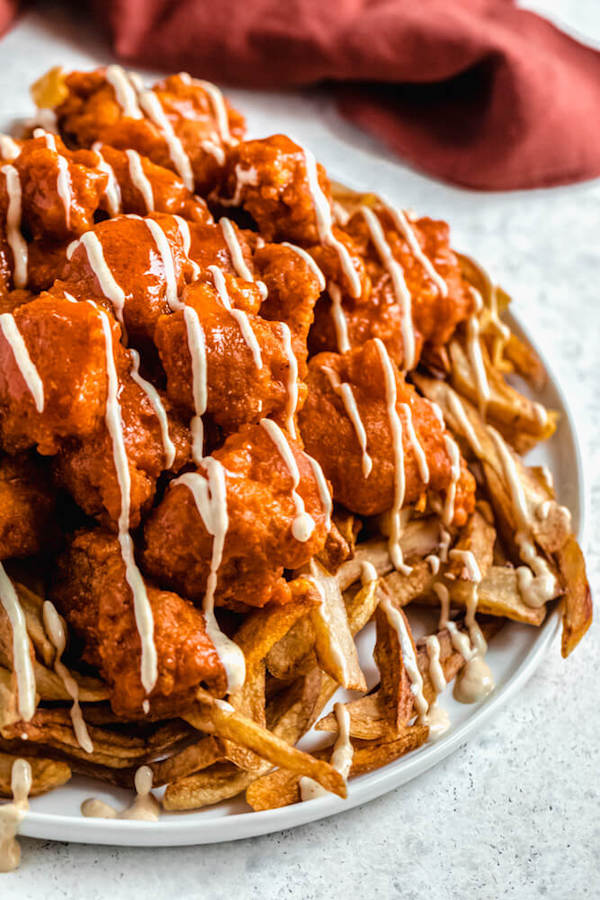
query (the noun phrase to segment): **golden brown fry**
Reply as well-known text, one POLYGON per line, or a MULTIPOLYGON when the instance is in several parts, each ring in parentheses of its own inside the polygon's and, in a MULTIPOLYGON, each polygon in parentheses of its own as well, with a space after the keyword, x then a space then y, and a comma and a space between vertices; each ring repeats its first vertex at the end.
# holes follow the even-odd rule
POLYGON ((366 684, 359 664, 357 651, 349 625, 344 599, 336 577, 328 574, 314 559, 310 565, 310 574, 321 595, 321 603, 311 611, 311 620, 315 636, 315 651, 322 668, 342 686, 348 689, 366 691, 366 684))
MULTIPOLYGON (((375 612, 376 638, 374 658, 380 673, 380 684, 378 692, 382 707, 386 710, 390 731, 394 733, 407 724, 412 714, 414 699, 411 689, 411 683, 404 665, 402 650, 397 632, 390 624, 387 616, 380 606, 375 612)), ((412 640, 412 634, 408 620, 404 616, 408 634, 412 640)), ((405 615, 400 609, 400 615, 405 615)))
POLYGON ((223 761, 224 756, 222 743, 219 738, 212 735, 203 738, 168 758, 150 764, 153 774, 153 786, 159 786, 207 768, 218 762, 223 761))
POLYGON ((168 784, 162 800, 163 807, 168 810, 181 810, 202 808, 236 796, 240 793, 252 782, 256 775, 239 769, 231 763, 216 763, 205 770, 185 777, 168 784))
MULTIPOLYGON (((478 596, 477 609, 480 614, 496 616, 535 626, 540 626, 546 617, 546 607, 530 607, 522 601, 518 587, 516 569, 506 566, 491 566, 478 587, 478 596)), ((452 605, 465 609, 469 600, 471 585, 463 581, 457 581, 448 584, 452 605)), ((435 605, 439 602, 436 598, 430 596, 426 601, 435 605)))
MULTIPOLYGON (((387 708, 382 695, 379 690, 345 704, 350 716, 350 734, 352 738, 368 740, 374 740, 386 736, 390 737, 392 730, 390 718, 390 712, 387 708)), ((336 733, 339 727, 335 713, 330 713, 317 722, 315 726, 316 730, 336 733)))
POLYGON ((17 706, 17 693, 16 678, 12 672, 5 668, 0 668, 0 729, 4 727, 12 724, 20 719, 20 715, 17 706))
MULTIPOLYGON (((67 763, 51 759, 37 758, 31 758, 27 757, 31 767, 32 779, 30 795, 36 796, 61 786, 71 779, 71 770, 67 763)), ((22 757, 0 752, 0 797, 12 797, 11 781, 12 767, 16 759, 22 757)))
POLYGON ((423 560, 414 564, 410 573, 405 575, 395 570, 382 578, 382 582, 394 600, 394 605, 399 608, 406 606, 418 598, 430 591, 436 579, 428 563, 423 560))
MULTIPOLYGON (((34 671, 37 691, 42 701, 67 701, 72 698, 67 691, 62 680, 55 672, 36 660, 34 664, 34 671)), ((109 695, 108 687, 99 679, 88 676, 83 676, 70 669, 71 675, 79 685, 79 698, 81 702, 98 702, 108 699, 109 695)))
POLYGON ((286 767, 312 778, 327 789, 343 797, 346 793, 344 780, 333 767, 316 760, 308 754, 292 746, 271 732, 236 712, 204 691, 199 689, 195 709, 186 714, 186 720, 201 731, 213 731, 220 737, 226 738, 252 750, 259 756, 273 764, 286 767))
POLYGON ((593 618, 593 606, 590 588, 586 576, 585 561, 581 550, 575 539, 570 537, 558 553, 558 561, 559 571, 565 588, 565 592, 562 602, 562 619, 563 625, 561 649, 562 656, 566 658, 575 648, 590 626, 593 618))

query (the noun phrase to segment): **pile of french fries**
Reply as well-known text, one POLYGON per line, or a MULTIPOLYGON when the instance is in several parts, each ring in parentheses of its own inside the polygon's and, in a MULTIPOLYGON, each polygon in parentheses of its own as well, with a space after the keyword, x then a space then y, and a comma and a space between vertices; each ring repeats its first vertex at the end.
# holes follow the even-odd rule
MULTIPOLYGON (((300 801, 300 778, 307 776, 341 798, 346 795, 346 779, 331 765, 329 745, 310 755, 295 746, 312 727, 335 740, 338 727, 336 716, 322 712, 340 687, 361 694, 347 704, 353 753, 350 776, 364 775, 422 746, 429 738, 428 722, 419 716, 398 637, 382 607, 392 605, 405 620, 423 682, 423 695, 429 704, 436 699, 425 638, 413 640, 410 624, 411 607, 440 605, 436 584, 444 584, 449 592, 452 620, 458 630, 467 633, 464 619, 471 588, 457 554, 447 554, 437 569, 426 558, 440 550, 440 512, 413 508, 400 543, 411 572, 405 575, 393 569, 386 539, 375 524, 339 511, 333 519, 349 550, 343 562, 327 550, 304 571, 293 573, 295 602, 282 607, 258 609, 248 614, 234 638, 245 654, 247 675, 244 685, 223 702, 199 687, 194 704, 182 718, 144 724, 119 720, 110 709, 108 688, 96 677, 71 670, 79 686, 81 706, 94 748, 89 754, 78 745, 70 715, 71 699, 55 670, 55 650, 44 629, 42 590, 25 577, 18 588, 34 655, 39 708, 30 722, 18 720, 10 622, 0 606, 0 795, 9 796, 13 759, 26 756, 32 763, 33 795, 64 785, 75 771, 115 785, 131 788, 137 768, 144 763, 152 769, 154 787, 165 786, 162 804, 166 810, 199 809, 242 794, 253 810, 266 810, 300 801), (380 682, 368 691, 355 644, 356 634, 373 621, 376 634, 374 655, 380 682), (365 562, 376 576, 364 580, 365 562), (315 598, 315 581, 323 601, 315 598)), ((510 300, 470 258, 462 257, 465 276, 484 301, 479 317, 479 340, 490 392, 484 418, 478 408, 478 397, 464 334, 459 330, 441 355, 425 361, 412 378, 419 392, 440 406, 447 424, 476 478, 479 498, 475 512, 462 530, 451 529, 451 548, 472 552, 482 576, 478 591, 477 622, 487 641, 509 620, 539 627, 558 602, 562 612, 562 655, 568 656, 591 624, 592 606, 582 553, 570 529, 569 515, 556 501, 550 480, 542 469, 525 465, 520 456, 554 432, 557 414, 540 415, 540 408, 510 384, 506 377, 516 373, 535 390, 544 386, 545 372, 534 351, 506 328, 499 318, 510 300), (515 465, 524 500, 533 510, 546 503, 544 518, 533 518, 534 541, 560 585, 556 598, 543 606, 526 606, 518 588, 517 567, 521 564, 515 536, 519 526, 499 447, 505 447, 515 465), (465 414, 457 414, 457 397, 465 414)), ((445 626, 438 631, 441 665, 446 682, 452 682, 466 663, 445 626)), ((338 187, 336 200, 348 209, 370 199, 338 187)))

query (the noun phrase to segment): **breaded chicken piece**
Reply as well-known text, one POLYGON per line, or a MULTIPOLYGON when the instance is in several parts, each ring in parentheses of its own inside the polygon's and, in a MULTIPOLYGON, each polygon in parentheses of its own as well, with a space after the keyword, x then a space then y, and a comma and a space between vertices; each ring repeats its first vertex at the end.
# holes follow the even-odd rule
POLYGON ((46 467, 39 458, 28 454, 21 454, 14 457, 0 456, 0 560, 16 557, 25 557, 37 554, 50 546, 57 527, 51 525, 55 509, 55 491, 46 467))
MULTIPOLYGON (((77 533, 60 559, 50 587, 50 597, 73 631, 84 642, 83 660, 97 667, 111 689, 111 705, 117 715, 146 718, 141 708, 146 696, 141 681, 141 643, 135 620, 132 593, 125 577, 125 567, 117 538, 103 531, 95 530, 77 533)), ((226 690, 226 675, 214 646, 207 634, 204 616, 191 603, 174 593, 161 590, 146 581, 146 589, 154 620, 154 642, 157 654, 158 679, 149 697, 151 717, 175 716, 193 701, 195 690, 204 683, 220 695, 226 690)))
MULTIPOLYGON (((216 604, 237 609, 264 605, 269 601, 281 603, 290 600, 289 586, 282 577, 284 569, 294 569, 303 565, 324 546, 327 534, 328 514, 311 461, 296 442, 279 432, 298 469, 297 495, 293 493, 294 478, 266 426, 244 426, 228 438, 222 447, 212 455, 225 469, 227 526, 216 588, 216 604), (302 533, 299 511, 302 505, 315 526, 302 533)), ((200 490, 207 477, 206 469, 200 466, 195 477, 186 476, 171 483, 161 503, 152 511, 145 524, 144 569, 160 583, 198 601, 204 597, 213 551, 213 538, 195 502, 193 488, 200 490)))

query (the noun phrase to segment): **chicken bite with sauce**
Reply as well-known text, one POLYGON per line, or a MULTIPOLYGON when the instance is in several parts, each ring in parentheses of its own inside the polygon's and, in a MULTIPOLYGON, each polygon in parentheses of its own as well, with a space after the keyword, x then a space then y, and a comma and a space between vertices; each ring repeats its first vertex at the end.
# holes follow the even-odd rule
POLYGON ((264 606, 267 602, 284 603, 291 599, 289 586, 282 576, 284 569, 298 569, 325 545, 329 522, 329 495, 322 474, 302 449, 272 421, 263 420, 262 425, 246 426, 228 438, 222 448, 214 452, 208 467, 204 465, 171 483, 163 499, 145 522, 143 564, 145 570, 161 584, 199 602, 205 594, 216 542, 222 540, 222 550, 216 561, 217 578, 215 598, 217 605, 238 609, 264 606), (219 504, 217 489, 209 491, 214 468, 225 482, 225 495, 219 504))
MULTIPOLYGON (((459 261, 449 246, 449 227, 443 222, 426 219, 412 220, 402 211, 380 206, 374 208, 364 207, 350 218, 345 229, 364 262, 370 288, 354 299, 346 292, 329 293, 318 303, 309 342, 312 353, 335 350, 339 352, 361 345, 370 338, 381 338, 395 363, 409 370, 416 366, 425 347, 434 351, 447 343, 459 323, 472 313, 475 304, 461 274, 459 261)), ((319 265, 326 265, 325 252, 332 253, 328 248, 318 247, 310 251, 319 265)))
POLYGON ((0 456, 0 560, 16 557, 32 556, 49 549, 51 532, 55 509, 55 491, 46 467, 40 459, 28 454, 21 454, 14 457, 0 456))
POLYGON ((474 508, 475 481, 462 461, 459 472, 453 470, 454 451, 432 405, 407 384, 394 366, 382 342, 370 339, 364 346, 346 354, 323 353, 311 358, 307 379, 308 391, 306 403, 299 415, 300 429, 307 451, 318 460, 333 487, 333 498, 351 511, 366 516, 378 515, 392 509, 399 499, 399 507, 416 503, 428 492, 445 495, 456 487, 451 519, 458 526, 462 526, 474 508), (397 492, 398 470, 403 488, 399 498, 397 492), (394 445, 397 434, 401 434, 401 451, 394 445))
MULTIPOLYGON (((11 453, 37 445, 40 453, 50 455, 56 453, 64 438, 91 436, 104 416, 106 400, 106 350, 103 326, 97 311, 89 303, 73 303, 64 298, 45 293, 35 299, 0 317, 0 438, 5 449, 11 453)), ((113 342, 118 345, 120 333, 117 323, 112 320, 113 342)))
MULTIPOLYGON (((71 541, 66 552, 59 558, 57 570, 50 586, 50 597, 73 631, 84 642, 83 660, 97 668, 110 687, 112 708, 117 715, 144 719, 143 705, 146 695, 141 679, 141 640, 136 624, 132 593, 126 578, 126 570, 117 538, 105 531, 80 531, 71 541)), ((157 658, 157 680, 148 698, 150 717, 174 716, 192 703, 196 689, 203 683, 218 695, 226 691, 226 674, 214 645, 207 633, 204 615, 188 601, 172 592, 161 590, 147 581, 144 586, 153 617, 153 640, 157 658)))
POLYGON ((216 182, 225 160, 226 149, 242 138, 245 130, 245 120, 227 101, 216 86, 194 79, 184 73, 170 76, 146 90, 138 76, 126 72, 117 65, 90 72, 72 72, 64 77, 61 101, 54 107, 58 126, 69 146, 90 147, 98 140, 119 149, 134 149, 159 165, 177 172, 188 188, 206 194, 216 182))
POLYGON ((198 412, 204 413, 226 431, 231 432, 244 423, 257 422, 264 416, 274 414, 283 419, 293 415, 299 401, 304 399, 304 387, 298 383, 287 352, 281 323, 266 321, 246 308, 258 308, 261 296, 255 286, 228 275, 218 274, 214 285, 199 281, 187 287, 182 296, 185 307, 159 318, 154 338, 167 378, 167 393, 173 404, 190 418, 198 412))

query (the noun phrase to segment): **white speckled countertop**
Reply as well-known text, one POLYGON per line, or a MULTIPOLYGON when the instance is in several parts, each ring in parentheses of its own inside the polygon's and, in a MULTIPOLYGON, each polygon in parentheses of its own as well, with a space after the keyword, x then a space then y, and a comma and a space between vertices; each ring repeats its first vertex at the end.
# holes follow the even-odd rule
MULTIPOLYGON (((596 623, 571 659, 563 661, 555 644, 518 697, 475 739, 431 771, 379 800, 329 819, 278 834, 226 844, 176 849, 125 849, 22 840, 22 866, 17 873, 0 876, 0 897, 88 900, 166 898, 354 898, 516 898, 598 898, 600 891, 600 709, 597 673, 600 667, 600 626, 596 623)), ((590 580, 597 597, 600 590, 600 551, 595 543, 600 499, 600 182, 533 193, 477 194, 447 187, 405 168, 374 142, 340 120, 327 97, 316 91, 298 93, 230 91, 256 135, 279 130, 299 136, 340 180, 376 187, 400 204, 451 221, 455 246, 466 249, 487 266, 517 301, 518 316, 534 330, 569 398, 578 420, 591 500, 587 554, 590 580)), ((28 84, 53 64, 91 66, 108 58, 90 28, 45 8, 45 18, 32 12, 0 44, 0 130, 7 130, 12 118, 29 112, 28 84)), ((600 8, 595 0, 545 0, 534 4, 600 44, 600 8)))

